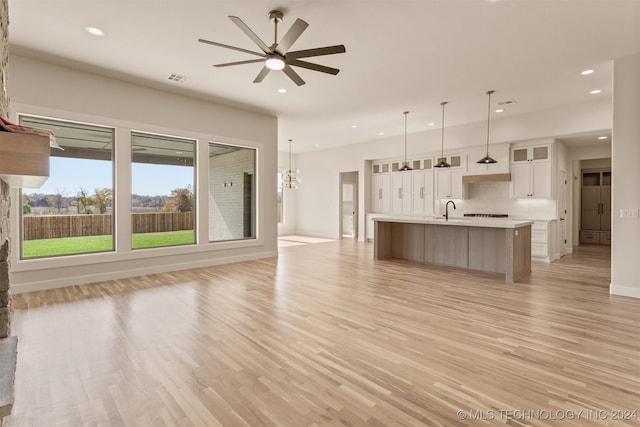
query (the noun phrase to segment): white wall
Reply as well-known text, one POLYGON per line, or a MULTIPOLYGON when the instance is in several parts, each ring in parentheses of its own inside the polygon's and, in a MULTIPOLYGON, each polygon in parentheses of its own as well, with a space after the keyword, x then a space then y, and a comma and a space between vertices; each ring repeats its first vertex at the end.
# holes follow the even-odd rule
MULTIPOLYGON (((44 259, 19 260, 19 235, 17 226, 12 236, 12 292, 21 292, 194 267, 277 255, 276 203, 277 123, 276 118, 136 85, 94 74, 15 55, 11 57, 11 119, 16 120, 19 112, 116 127, 116 162, 123 164, 130 162, 130 129, 180 136, 200 140, 197 148, 198 174, 196 181, 197 202, 197 216, 202 219, 197 229, 198 245, 135 250, 131 250, 131 236, 130 221, 119 221, 116 230, 116 252, 44 259), (208 199, 206 190, 208 177, 208 141, 242 145, 258 149, 258 240, 208 243, 208 199)), ((130 212, 131 168, 119 168, 116 178, 116 214, 126 218, 130 212)), ((12 212, 13 218, 19 218, 19 204, 15 203, 12 212)), ((15 199, 19 200, 17 190, 13 190, 15 199)))
MULTIPOLYGON (((296 226, 297 233, 330 238, 337 238, 339 233, 339 172, 359 171, 359 222, 364 225, 365 199, 369 196, 369 185, 365 187, 366 177, 369 173, 366 160, 396 157, 401 158, 403 154, 403 135, 392 138, 380 139, 328 150, 321 150, 297 154, 297 166, 305 179, 297 193, 296 226)), ((492 143, 524 141, 558 137, 611 128, 611 104, 606 98, 573 106, 492 120, 492 143)), ((481 145, 486 137, 486 122, 478 122, 446 129, 445 150, 450 150, 481 145)), ((407 145, 408 158, 418 154, 440 151, 441 130, 436 130, 409 135, 407 145)), ((363 225, 359 230, 359 238, 363 241, 365 229, 363 225)), ((555 210, 555 205, 549 209, 555 210)))
MULTIPOLYGON (((297 200, 298 189, 283 189, 283 208, 284 222, 278 224, 278 236, 297 234, 296 224, 297 200)), ((283 171, 289 168, 289 152, 278 152, 278 170, 283 171)), ((297 156, 292 154, 291 159, 292 163, 291 166, 292 170, 297 170, 297 156)), ((304 185, 304 174, 300 177, 303 181, 300 186, 304 185)))
POLYGON ((640 192, 637 187, 640 181, 640 92, 640 53, 614 61, 613 92, 612 174, 612 232, 611 293, 615 294, 640 297, 640 219, 620 218, 620 209, 640 209, 640 192))

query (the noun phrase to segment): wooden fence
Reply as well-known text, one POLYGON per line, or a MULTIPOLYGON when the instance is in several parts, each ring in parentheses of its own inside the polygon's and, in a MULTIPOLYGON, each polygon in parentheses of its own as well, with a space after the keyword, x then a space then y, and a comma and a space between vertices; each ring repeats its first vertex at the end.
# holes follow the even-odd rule
MULTIPOLYGON (((88 214, 86 215, 27 215, 23 216, 24 224, 24 240, 103 235, 112 235, 112 214, 88 214)), ((162 232, 166 231, 189 230, 193 229, 193 212, 154 212, 152 213, 132 213, 132 229, 134 233, 162 232)))

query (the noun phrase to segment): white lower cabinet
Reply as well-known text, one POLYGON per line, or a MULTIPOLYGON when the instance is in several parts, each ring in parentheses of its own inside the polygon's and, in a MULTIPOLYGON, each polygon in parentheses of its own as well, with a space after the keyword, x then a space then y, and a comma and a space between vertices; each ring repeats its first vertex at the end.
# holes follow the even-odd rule
POLYGON ((365 216, 365 224, 366 228, 365 233, 365 237, 367 241, 373 241, 374 239, 374 224, 373 217, 376 215, 368 214, 366 215, 365 216))
POLYGON ((538 220, 533 222, 531 229, 531 257, 540 259, 544 261, 549 262, 556 258, 556 256, 553 251, 554 246, 553 242, 554 234, 554 227, 555 221, 538 220))

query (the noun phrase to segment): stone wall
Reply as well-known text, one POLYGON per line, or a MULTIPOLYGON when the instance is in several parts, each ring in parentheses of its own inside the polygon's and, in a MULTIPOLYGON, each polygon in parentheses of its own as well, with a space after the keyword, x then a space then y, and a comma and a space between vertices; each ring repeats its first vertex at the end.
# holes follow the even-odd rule
MULTIPOLYGON (((9 254, 10 200, 9 187, 4 181, 0 180, 0 338, 7 337, 10 333, 10 305, 9 282, 9 254)), ((8 82, 8 58, 9 54, 8 37, 8 0, 0 0, 0 116, 4 117, 8 117, 9 102, 7 90, 8 82)))

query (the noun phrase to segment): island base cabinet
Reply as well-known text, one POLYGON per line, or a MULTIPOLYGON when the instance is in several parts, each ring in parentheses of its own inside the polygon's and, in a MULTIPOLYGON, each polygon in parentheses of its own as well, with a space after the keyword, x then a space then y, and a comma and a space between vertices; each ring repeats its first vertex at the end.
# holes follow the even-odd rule
POLYGON ((520 280, 531 272, 531 226, 512 229, 507 229, 506 240, 506 259, 507 263, 506 268, 506 281, 513 282, 520 280))
POLYGON ((375 219, 374 259, 378 260, 394 258, 428 264, 439 265, 499 274, 509 283, 517 281, 529 274, 531 270, 531 225, 514 228, 499 228, 491 227, 431 224, 375 219))
POLYGON ((506 282, 514 282, 522 278, 531 271, 531 227, 525 227, 510 229, 475 228, 469 227, 469 269, 504 274, 506 282))
POLYGON ((424 227, 424 239, 425 245, 424 250, 425 256, 424 263, 446 265, 461 268, 467 268, 468 264, 468 227, 457 227, 433 225, 426 224, 424 227))
POLYGON ((500 273, 506 273, 506 241, 505 230, 501 229, 481 228, 470 228, 469 233, 469 269, 500 273), (493 250, 487 250, 487 247, 493 248, 493 250))

